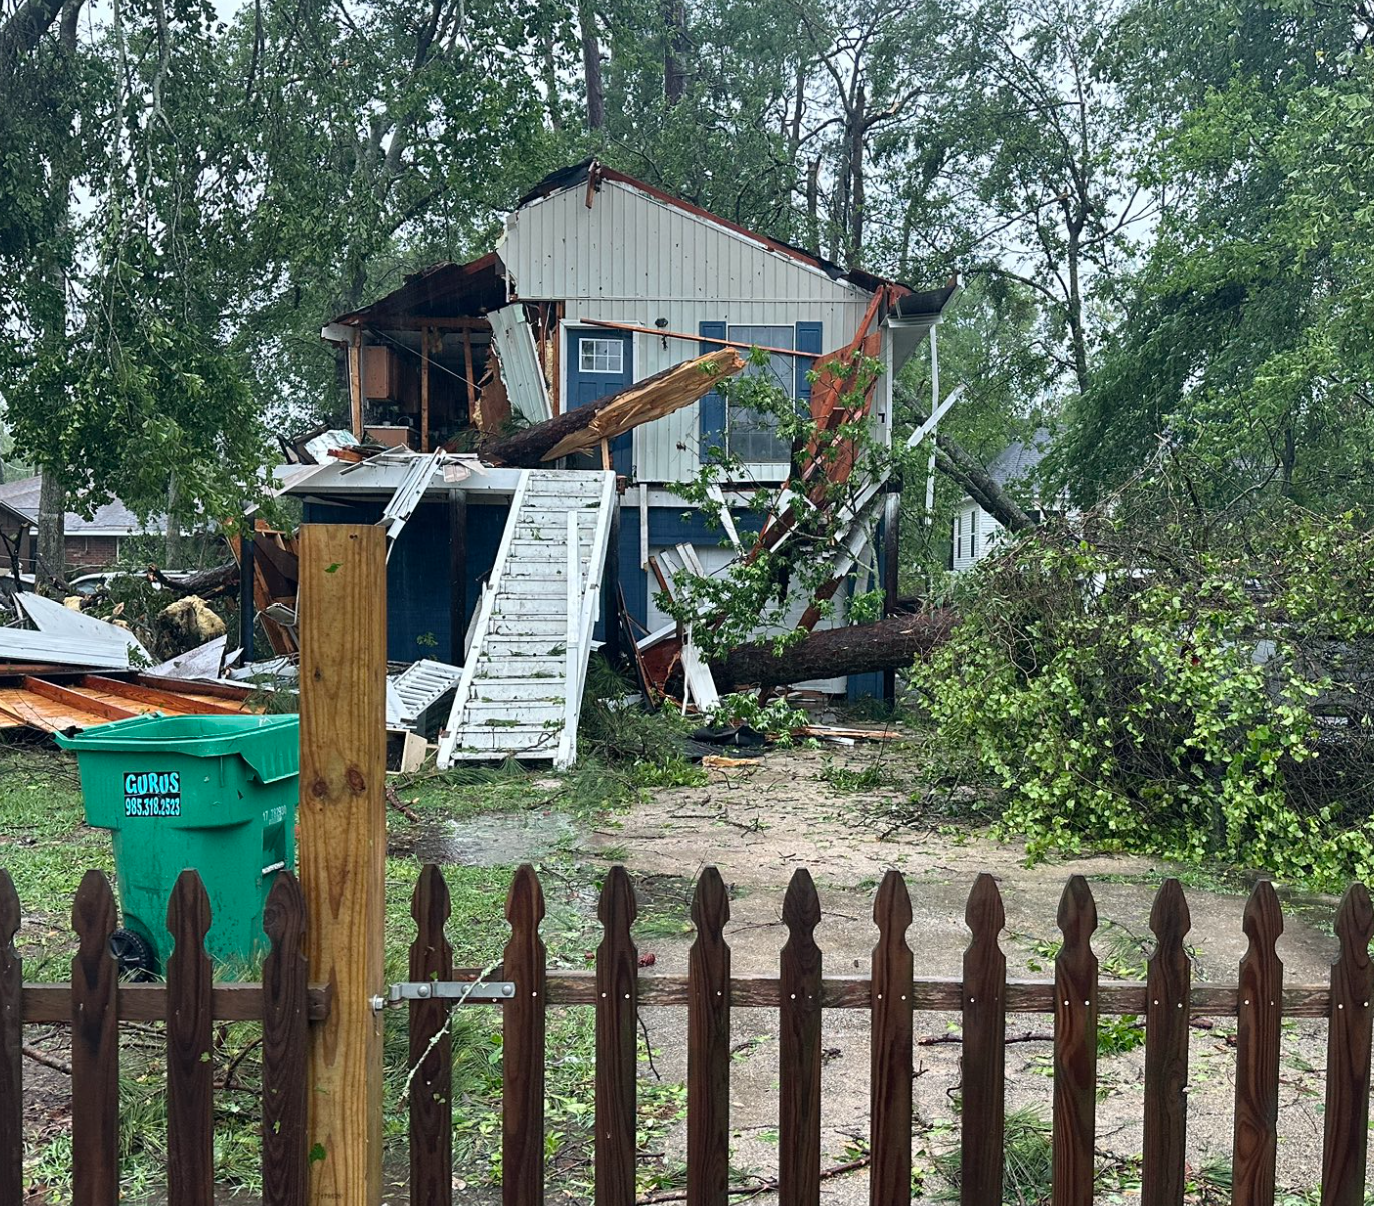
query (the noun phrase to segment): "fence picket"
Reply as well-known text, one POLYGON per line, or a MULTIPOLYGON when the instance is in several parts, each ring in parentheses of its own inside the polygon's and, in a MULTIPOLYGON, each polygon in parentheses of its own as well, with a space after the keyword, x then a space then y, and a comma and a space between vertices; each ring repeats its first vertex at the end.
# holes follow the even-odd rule
POLYGON ((869 1189, 871 1206, 883 1206, 911 1200, 911 1162, 913 1058, 913 954, 905 939, 914 915, 904 878, 894 868, 886 872, 874 902, 874 919, 880 934, 872 954, 872 1011, 870 1076, 871 1160, 869 1189))
POLYGON ((303 894, 296 877, 287 870, 278 874, 265 905, 263 927, 271 945, 263 966, 262 1096, 263 1100, 263 1206, 297 1206, 306 1200, 308 1181, 307 1120, 308 963, 304 954, 305 911, 303 894))
POLYGON ((23 1199, 22 1037, 23 1033, 22 990, 22 964, 14 940, 20 925, 20 904, 9 873, 0 867, 0 1204, 19 1204, 23 1199))
POLYGON ((208 897, 196 871, 187 869, 179 874, 168 903, 167 925, 175 946, 167 962, 167 982, 168 1182, 169 1200, 183 1206, 212 1206, 214 1197, 213 1174, 213 1070, 211 1033, 213 1012, 211 1007, 212 965, 203 945, 211 921, 208 897))
MULTIPOLYGON (((452 1199, 452 1141, 450 1004, 446 999, 412 1000, 409 1004, 409 1112, 410 1200, 413 1206, 450 1206, 452 1199)), ((411 914, 418 928, 409 953, 409 977, 415 983, 453 979, 453 951, 443 931, 451 910, 449 890, 440 869, 431 863, 423 867, 412 897, 411 914)))
POLYGON ((1236 1050, 1236 1094, 1233 1163, 1233 1206, 1272 1206, 1275 1190, 1279 1063, 1283 968, 1274 946, 1284 927, 1278 897, 1269 881, 1260 881, 1253 890, 1244 911, 1243 927, 1250 944, 1240 963, 1239 980, 1240 993, 1236 1050))
POLYGON ((503 1005, 503 1206, 542 1206, 544 1199, 544 1084, 546 985, 546 952, 538 932, 545 910, 539 880, 529 864, 519 867, 508 893, 505 912, 512 933, 504 951, 504 976, 515 983, 515 996, 503 1005))
POLYGON ((819 1202, 821 1053, 821 1001, 822 955, 813 937, 820 920, 820 904, 812 878, 806 869, 799 869, 793 874, 784 898, 783 917, 789 935, 781 953, 780 967, 782 998, 780 1010, 779 1127, 781 1153, 778 1194, 779 1206, 815 1206, 819 1202))
POLYGON ((1190 964, 1183 940, 1192 925, 1188 906, 1178 880, 1166 879, 1157 891, 1149 922, 1157 941, 1147 964, 1147 993, 1142 1184, 1142 1206, 1182 1206, 1185 1188, 1185 1154, 1190 996, 1190 964))
POLYGON ((1000 1206, 1003 1198, 1005 1094, 1006 961, 998 940, 1005 923, 1005 910, 995 878, 987 873, 979 874, 966 905, 966 922, 972 937, 963 959, 962 1118, 977 1120, 975 1125, 961 1126, 960 1206, 1000 1206))
POLYGON ((1371 1000, 1374 996, 1374 966, 1370 962, 1369 945, 1374 933, 1374 908, 1364 884, 1353 884, 1346 892, 1334 922, 1341 949, 1331 971, 1332 1009, 1328 1033, 1327 1080, 1321 1206, 1363 1206, 1367 1159, 1371 1060, 1371 1000))
POLYGON ((595 1177, 595 1206, 633 1206, 636 1194, 636 1156, 637 952, 630 931, 637 912, 634 890, 623 866, 610 869, 600 898, 599 915, 604 934, 596 959, 598 1000, 596 1008, 595 1177))
POLYGON ((1094 1171, 1098 962, 1090 944, 1098 922, 1095 903, 1085 878, 1077 874, 1069 879, 1061 898, 1057 919, 1064 940, 1055 964, 1055 1016, 1052 1180, 1054 1206, 1092 1206, 1094 1171))
POLYGON ((72 1162, 73 1206, 117 1206, 119 1195, 118 1154, 118 1081, 117 968, 109 950, 109 939, 116 926, 115 900, 109 884, 102 872, 86 871, 74 900, 72 921, 79 945, 72 962, 71 996, 72 1000, 72 1132, 83 1140, 74 1146, 72 1162))
POLYGON ((724 1206, 728 1199, 729 1155, 730 974, 732 957, 722 934, 730 914, 727 888, 715 866, 704 867, 697 884, 691 913, 697 932, 689 957, 688 1056, 688 1160, 686 1193, 688 1206, 724 1206))

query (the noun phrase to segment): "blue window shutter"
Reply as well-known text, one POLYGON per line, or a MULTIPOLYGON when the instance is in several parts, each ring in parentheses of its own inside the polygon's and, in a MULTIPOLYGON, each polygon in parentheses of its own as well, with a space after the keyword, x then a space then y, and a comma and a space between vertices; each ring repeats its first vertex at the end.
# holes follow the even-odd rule
MULTIPOLYGON (((705 464, 710 458, 710 450, 713 446, 724 450, 726 410, 724 397, 718 392, 713 391, 703 397, 699 404, 699 460, 705 464)), ((706 340, 723 340, 727 338, 727 323, 718 321, 701 321, 699 325, 700 349, 702 355, 719 349, 721 344, 706 340)))
MULTIPOLYGON (((797 322, 796 327, 796 337, 795 346, 797 351, 811 354, 812 357, 819 356, 823 350, 823 324, 819 322, 797 322)), ((795 361, 796 378, 795 387, 795 396, 799 402, 804 401, 809 411, 812 384, 807 375, 813 368, 814 360, 798 357, 795 361)))

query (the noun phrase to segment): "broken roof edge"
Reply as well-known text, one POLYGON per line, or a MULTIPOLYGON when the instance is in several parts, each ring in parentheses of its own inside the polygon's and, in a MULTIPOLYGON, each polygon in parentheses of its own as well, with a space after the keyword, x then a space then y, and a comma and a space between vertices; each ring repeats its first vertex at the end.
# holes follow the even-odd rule
MULTIPOLYGON (((496 280, 504 283, 507 275, 505 265, 497 251, 493 250, 473 260, 464 262, 440 261, 404 276, 402 284, 364 307, 335 316, 328 324, 359 328, 396 318, 410 317, 417 308, 424 304, 425 288, 437 277, 448 275, 460 278, 476 278, 490 271, 496 280)), ((506 301, 503 285, 502 305, 506 301)), ((487 311, 500 307, 486 306, 487 311)), ((446 294, 451 290, 441 290, 446 294)))

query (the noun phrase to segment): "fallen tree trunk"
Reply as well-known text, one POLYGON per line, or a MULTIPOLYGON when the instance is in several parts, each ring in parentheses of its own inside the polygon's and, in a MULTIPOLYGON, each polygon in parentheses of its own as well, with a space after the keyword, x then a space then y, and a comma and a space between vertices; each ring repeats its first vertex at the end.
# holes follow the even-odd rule
POLYGON ((480 448, 482 458, 489 463, 522 468, 540 468, 547 460, 583 449, 592 448, 643 423, 664 416, 693 403, 710 392, 719 378, 742 371, 745 362, 734 348, 725 348, 674 366, 593 403, 565 410, 562 414, 509 435, 485 441, 480 448))
POLYGON ((893 616, 872 624, 851 626, 814 632, 775 655, 771 642, 755 643, 735 648, 709 666, 719 688, 724 691, 747 685, 766 688, 808 680, 903 668, 929 653, 947 638, 956 621, 953 611, 946 609, 918 614, 893 616))
POLYGON ((179 596, 196 595, 205 598, 227 593, 237 588, 239 577, 239 569, 236 562, 231 561, 223 565, 200 571, 183 578, 168 578, 157 566, 149 566, 149 576, 165 589, 179 596))

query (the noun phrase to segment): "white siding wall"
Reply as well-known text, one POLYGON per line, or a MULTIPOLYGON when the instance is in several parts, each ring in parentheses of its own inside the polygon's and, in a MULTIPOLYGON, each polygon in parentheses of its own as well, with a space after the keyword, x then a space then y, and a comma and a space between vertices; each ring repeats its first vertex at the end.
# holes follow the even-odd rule
MULTIPOLYGON (((803 320, 823 323, 823 350, 834 350, 854 337, 871 295, 694 215, 661 202, 617 181, 606 181, 587 209, 585 183, 540 200, 510 215, 500 251, 519 298, 565 300, 567 323, 589 318, 652 327, 663 318, 669 331, 696 335, 702 320, 736 324, 791 325, 803 320)), ((651 483, 691 480, 700 467, 697 406, 693 405, 634 431, 634 462, 639 480, 651 483)), ((637 333, 634 337, 634 376, 639 380, 699 354, 696 343, 637 333)), ((887 380, 880 385, 878 410, 886 414, 887 380)))
POLYGON ((980 507, 966 499, 958 510, 952 529, 953 545, 953 555, 952 568, 957 572, 969 569, 994 550, 995 546, 1004 538, 1005 532, 1000 523, 980 507), (977 537, 971 542, 970 533, 977 537))

